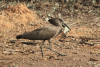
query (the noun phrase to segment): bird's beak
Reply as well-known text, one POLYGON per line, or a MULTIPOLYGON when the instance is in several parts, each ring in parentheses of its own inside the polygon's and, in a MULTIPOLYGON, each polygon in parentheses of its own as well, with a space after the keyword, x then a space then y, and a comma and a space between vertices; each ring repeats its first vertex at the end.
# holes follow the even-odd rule
POLYGON ((67 24, 63 22, 62 26, 64 27, 64 31, 63 32, 65 33, 71 30, 67 25, 67 24))
POLYGON ((70 31, 71 30, 64 21, 62 25, 63 27, 67 27, 70 31))

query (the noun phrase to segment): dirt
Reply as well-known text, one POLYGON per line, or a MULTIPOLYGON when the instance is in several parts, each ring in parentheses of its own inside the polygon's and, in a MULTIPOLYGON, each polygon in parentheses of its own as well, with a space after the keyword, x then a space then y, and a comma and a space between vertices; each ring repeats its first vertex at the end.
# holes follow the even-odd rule
MULTIPOLYGON (((62 33, 58 36, 55 38, 51 40, 52 48, 60 53, 67 55, 68 56, 61 56, 51 51, 50 51, 48 43, 48 41, 46 41, 44 46, 43 47, 44 58, 42 58, 40 47, 40 46, 42 43, 42 41, 34 41, 22 39, 18 40, 17 41, 16 36, 25 32, 34 30, 35 29, 49 24, 49 23, 42 20, 36 13, 36 11, 29 10, 24 4, 20 4, 18 5, 8 6, 7 8, 0 12, 0 50, 0 67, 100 67, 100 38, 99 40, 100 32, 99 24, 100 22, 100 17, 98 20, 98 17, 92 17, 92 20, 94 20, 90 23, 85 25, 80 23, 81 19, 84 21, 84 18, 79 19, 78 20, 74 19, 68 18, 69 20, 64 21, 67 23, 70 19, 71 20, 78 23, 73 24, 75 25, 70 26, 71 30, 71 31, 66 34, 69 37, 62 37, 63 35, 63 33, 62 33), (82 25, 79 25, 80 24, 82 25)), ((90 20, 89 18, 88 20, 90 20)))

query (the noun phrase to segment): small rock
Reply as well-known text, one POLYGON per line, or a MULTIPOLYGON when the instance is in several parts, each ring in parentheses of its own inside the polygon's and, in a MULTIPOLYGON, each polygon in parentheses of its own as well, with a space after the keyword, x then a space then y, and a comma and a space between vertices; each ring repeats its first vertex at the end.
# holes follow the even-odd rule
POLYGON ((3 53, 3 54, 7 55, 11 55, 16 53, 20 51, 21 50, 16 49, 16 50, 11 49, 7 49, 1 53, 3 53))
POLYGON ((55 6, 58 7, 59 7, 59 3, 55 3, 55 6))
POLYGON ((100 20, 100 17, 98 17, 94 20, 100 20))
POLYGON ((23 43, 23 47, 26 47, 28 45, 24 44, 23 43))
POLYGON ((44 20, 47 22, 48 22, 49 18, 48 17, 44 20))
POLYGON ((6 51, 1 52, 6 55, 10 54, 10 52, 6 51))
POLYGON ((76 39, 77 42, 80 42, 82 40, 80 39, 76 39))
POLYGON ((77 52, 73 52, 73 54, 77 54, 77 52))
POLYGON ((87 64, 91 64, 90 65, 94 63, 92 62, 87 62, 87 64))
POLYGON ((12 54, 16 54, 18 52, 11 52, 12 54))
POLYGON ((100 51, 90 51, 90 54, 100 54, 100 51))
POLYGON ((96 46, 95 46, 92 48, 100 49, 100 45, 96 46))
POLYGON ((47 59, 52 60, 56 60, 56 57, 52 56, 51 56, 47 59))
POLYGON ((91 46, 95 45, 94 44, 94 43, 85 42, 85 44, 87 44, 91 46))
POLYGON ((69 42, 64 43, 67 45, 68 45, 71 43, 69 42))
POLYGON ((100 26, 100 23, 95 24, 98 26, 100 26))
POLYGON ((100 66, 100 64, 97 64, 98 67, 100 66))
POLYGON ((77 38, 73 38, 71 39, 75 41, 76 39, 77 38))
POLYGON ((63 39, 59 39, 60 42, 63 42, 65 40, 63 39))
POLYGON ((94 67, 99 67, 96 65, 94 65, 94 67))
POLYGON ((33 55, 34 51, 32 49, 28 49, 23 52, 26 54, 32 53, 33 55))
POLYGON ((90 58, 89 61, 98 61, 98 60, 94 58, 90 58))
POLYGON ((47 61, 47 58, 41 58, 41 60, 47 61))
POLYGON ((13 64, 13 67, 18 67, 18 65, 17 64, 13 64))
POLYGON ((36 26, 38 24, 35 24, 32 22, 28 24, 31 26, 36 26))

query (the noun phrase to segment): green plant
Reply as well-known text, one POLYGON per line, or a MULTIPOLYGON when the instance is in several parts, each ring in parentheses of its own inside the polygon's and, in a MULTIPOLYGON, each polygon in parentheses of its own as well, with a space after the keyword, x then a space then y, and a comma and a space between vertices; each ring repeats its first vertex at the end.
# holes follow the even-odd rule
POLYGON ((34 4, 32 6, 34 11, 35 7, 36 8, 34 4))
POLYGON ((66 2, 69 2, 69 0, 66 0, 66 2))
POLYGON ((93 0, 93 3, 96 3, 96 0, 93 0))

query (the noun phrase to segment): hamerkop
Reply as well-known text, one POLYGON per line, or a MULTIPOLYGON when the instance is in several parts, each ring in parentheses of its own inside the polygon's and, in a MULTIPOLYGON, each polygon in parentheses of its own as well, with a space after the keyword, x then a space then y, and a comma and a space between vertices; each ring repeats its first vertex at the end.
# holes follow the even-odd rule
POLYGON ((45 40, 48 40, 49 44, 49 46, 50 50, 58 54, 62 56, 67 56, 62 54, 61 54, 53 50, 52 50, 51 45, 51 40, 50 42, 51 38, 52 38, 56 36, 62 31, 62 27, 63 27, 67 26, 68 27, 65 23, 64 22, 62 19, 58 18, 52 18, 48 20, 51 24, 40 28, 34 30, 29 32, 27 32, 17 36, 16 38, 19 39, 23 39, 36 40, 43 40, 43 42, 41 46, 40 45, 42 56, 43 57, 44 57, 43 54, 42 47, 44 44, 45 40))

